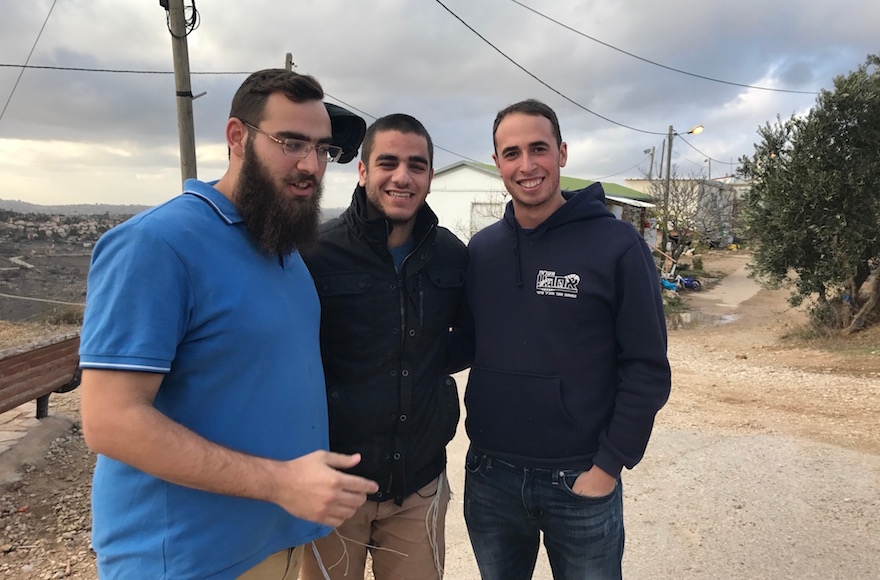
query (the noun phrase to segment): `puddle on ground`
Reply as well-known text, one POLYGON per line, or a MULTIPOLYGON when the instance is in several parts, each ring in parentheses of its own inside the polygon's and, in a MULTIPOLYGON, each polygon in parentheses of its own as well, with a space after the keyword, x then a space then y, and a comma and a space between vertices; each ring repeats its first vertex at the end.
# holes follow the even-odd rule
POLYGON ((671 330, 691 328, 698 326, 728 324, 734 321, 738 318, 737 314, 714 315, 696 311, 689 311, 671 314, 667 318, 667 327, 671 330))

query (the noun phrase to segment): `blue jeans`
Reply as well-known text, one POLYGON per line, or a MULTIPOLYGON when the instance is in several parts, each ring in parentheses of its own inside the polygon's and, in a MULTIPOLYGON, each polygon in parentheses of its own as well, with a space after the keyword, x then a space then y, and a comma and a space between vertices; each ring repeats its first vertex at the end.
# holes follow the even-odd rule
POLYGON ((482 580, 529 580, 535 568, 541 531, 555 580, 592 579, 620 579, 624 542, 622 487, 620 480, 611 495, 599 498, 582 497, 571 490, 580 470, 557 470, 519 467, 480 453, 471 448, 467 452, 464 500, 465 520, 482 580))

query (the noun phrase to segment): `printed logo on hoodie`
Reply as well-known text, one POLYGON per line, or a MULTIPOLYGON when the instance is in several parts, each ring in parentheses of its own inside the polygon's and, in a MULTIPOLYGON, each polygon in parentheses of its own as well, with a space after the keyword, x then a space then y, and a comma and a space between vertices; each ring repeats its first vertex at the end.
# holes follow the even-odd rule
POLYGON ((558 276, 555 271, 539 270, 537 275, 536 286, 537 295, 558 296, 570 298, 576 298, 578 294, 578 285, 580 281, 580 276, 574 273, 558 276))

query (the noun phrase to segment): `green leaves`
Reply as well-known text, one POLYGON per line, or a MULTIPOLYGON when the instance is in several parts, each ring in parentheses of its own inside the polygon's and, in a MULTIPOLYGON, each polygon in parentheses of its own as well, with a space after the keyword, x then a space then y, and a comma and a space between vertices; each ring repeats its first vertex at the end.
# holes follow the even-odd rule
POLYGON ((758 128, 759 141, 752 156, 743 158, 743 176, 753 181, 753 189, 744 199, 742 212, 747 234, 756 247, 753 257, 755 276, 767 283, 793 287, 792 303, 799 303, 818 292, 820 301, 835 299, 852 280, 863 280, 865 269, 880 260, 880 91, 880 57, 870 54, 865 63, 854 72, 834 78, 834 91, 822 91, 807 116, 781 119, 758 128))

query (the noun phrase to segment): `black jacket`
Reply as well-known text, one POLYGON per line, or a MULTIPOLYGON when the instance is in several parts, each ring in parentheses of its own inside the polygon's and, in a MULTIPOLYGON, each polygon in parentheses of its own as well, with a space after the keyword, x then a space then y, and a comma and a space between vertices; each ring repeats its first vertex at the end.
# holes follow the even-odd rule
POLYGON ((414 229, 414 248, 397 273, 386 243, 391 227, 385 219, 367 220, 365 190, 357 187, 350 206, 341 216, 322 225, 316 250, 305 258, 314 279, 322 303, 321 340, 328 399, 331 450, 342 453, 362 453, 361 463, 349 471, 376 481, 381 488, 371 499, 382 501, 393 499, 398 503, 440 475, 446 465, 445 444, 453 437, 459 417, 458 396, 454 380, 446 374, 448 333, 463 303, 467 255, 465 245, 446 229, 438 226, 435 214, 425 205, 419 212, 414 229))

